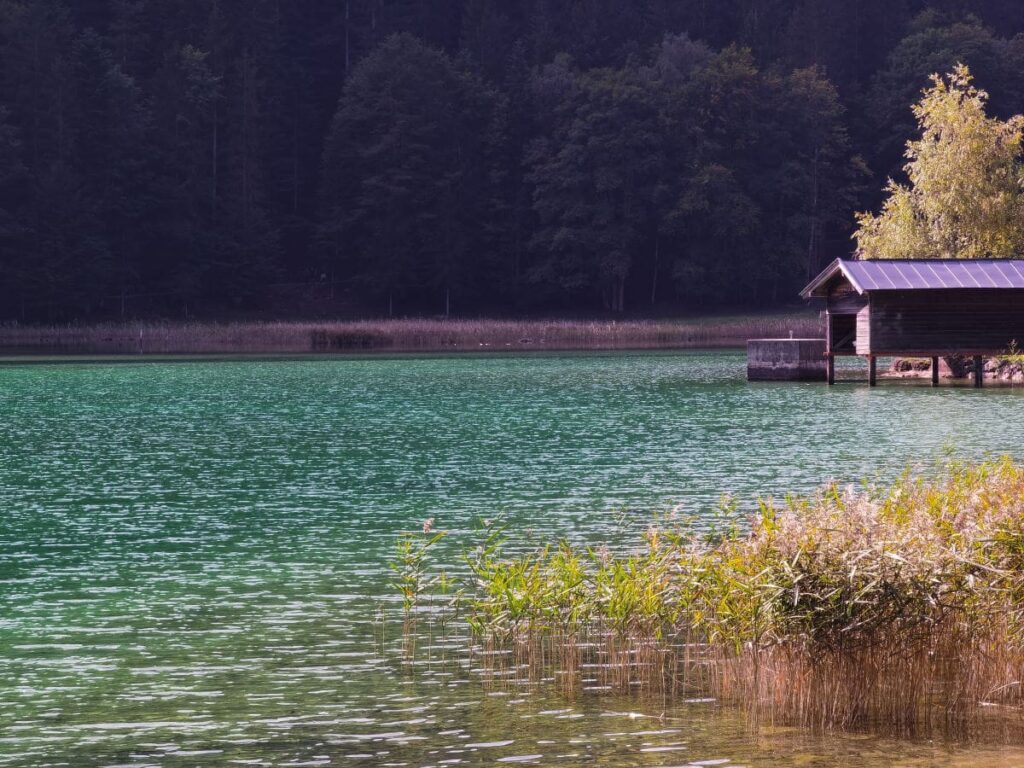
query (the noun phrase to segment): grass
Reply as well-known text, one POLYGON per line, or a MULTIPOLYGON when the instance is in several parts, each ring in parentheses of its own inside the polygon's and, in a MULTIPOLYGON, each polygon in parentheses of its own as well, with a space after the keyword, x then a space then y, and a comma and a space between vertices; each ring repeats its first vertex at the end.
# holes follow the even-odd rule
POLYGON ((748 707, 757 716, 818 728, 847 728, 874 725, 906 734, 972 722, 984 711, 1021 712, 1024 699, 1024 468, 1003 458, 976 465, 950 463, 936 480, 907 474, 890 487, 856 490, 830 485, 811 497, 764 503, 752 521, 733 524, 710 539, 679 520, 664 520, 649 529, 641 546, 623 554, 557 543, 526 553, 506 553, 502 530, 489 528, 484 543, 465 552, 469 575, 461 599, 475 654, 493 676, 554 675, 567 687, 590 686, 653 690, 672 696, 708 696, 748 707))
POLYGON ((577 321, 569 320, 473 320, 412 319, 333 322, 139 323, 87 325, 0 327, 0 352, 34 354, 192 354, 269 353, 286 354, 388 351, 395 352, 610 349, 694 348, 743 345, 748 338, 783 336, 821 336, 820 320, 813 312, 789 314, 725 316, 686 320, 577 321))

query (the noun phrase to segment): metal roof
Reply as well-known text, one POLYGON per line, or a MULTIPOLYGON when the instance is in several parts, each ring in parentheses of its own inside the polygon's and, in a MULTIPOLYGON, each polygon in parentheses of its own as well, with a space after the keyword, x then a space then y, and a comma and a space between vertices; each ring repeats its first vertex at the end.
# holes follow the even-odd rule
POLYGON ((841 273, 861 295, 868 291, 951 289, 965 288, 974 289, 1024 289, 1024 259, 956 260, 856 260, 837 259, 801 292, 802 297, 824 296, 831 279, 841 273))

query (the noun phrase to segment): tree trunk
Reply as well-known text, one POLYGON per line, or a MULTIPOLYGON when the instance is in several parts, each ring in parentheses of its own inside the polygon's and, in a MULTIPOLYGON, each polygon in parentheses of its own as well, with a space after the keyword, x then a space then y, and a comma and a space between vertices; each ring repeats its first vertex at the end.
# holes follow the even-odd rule
POLYGON ((819 187, 819 181, 818 177, 820 149, 815 147, 812 169, 812 179, 809 240, 808 246, 807 281, 813 280, 818 271, 817 257, 818 231, 819 187))
POLYGON ((219 102, 215 97, 214 102, 212 143, 211 162, 211 221, 216 224, 217 214, 218 180, 218 172, 219 136, 218 132, 219 112, 219 102))
POLYGON ((653 307, 656 302, 660 256, 660 239, 657 235, 655 239, 655 244, 653 264, 653 270, 650 302, 653 307))
POLYGON ((250 78, 251 74, 249 60, 250 53, 247 47, 243 52, 242 77, 242 148, 241 171, 242 226, 247 245, 249 238, 249 222, 250 218, 249 201, 250 194, 249 183, 249 155, 251 139, 250 110, 250 78))
POLYGON ((613 312, 620 313, 624 311, 624 298, 625 278, 619 277, 615 277, 612 282, 610 288, 610 308, 613 312))
POLYGON ((293 123, 292 151, 293 157, 292 159, 293 213, 299 215, 301 176, 300 169, 300 121, 299 117, 300 113, 300 101, 298 92, 296 89, 295 97, 293 123))
POLYGON ((350 22, 351 16, 350 12, 351 0, 346 0, 345 5, 345 22, 344 45, 344 71, 347 77, 351 66, 350 41, 350 22))

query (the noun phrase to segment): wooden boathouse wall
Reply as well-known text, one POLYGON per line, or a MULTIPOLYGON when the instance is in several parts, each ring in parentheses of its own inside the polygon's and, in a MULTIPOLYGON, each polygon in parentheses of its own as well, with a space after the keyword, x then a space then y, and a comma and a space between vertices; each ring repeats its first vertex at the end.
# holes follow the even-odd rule
POLYGON ((870 336, 868 317, 869 296, 859 294, 848 282, 838 282, 830 288, 826 301, 826 310, 828 314, 827 335, 827 350, 828 354, 851 355, 865 355, 870 336))
POLYGON ((949 355, 997 355, 1006 352, 1014 341, 1024 345, 1024 290, 959 289, 926 291, 875 291, 869 295, 869 328, 865 354, 916 356, 949 355))

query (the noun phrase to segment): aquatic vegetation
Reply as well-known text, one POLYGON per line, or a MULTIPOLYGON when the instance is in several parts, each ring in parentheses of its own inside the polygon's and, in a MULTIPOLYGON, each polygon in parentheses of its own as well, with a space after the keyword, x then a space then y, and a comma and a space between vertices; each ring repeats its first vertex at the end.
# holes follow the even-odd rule
POLYGON ((434 519, 423 522, 421 533, 405 532, 396 543, 395 558, 387 563, 396 576, 392 586, 401 594, 404 614, 404 637, 406 641, 406 654, 415 655, 417 610, 425 598, 431 603, 435 591, 447 593, 451 582, 445 572, 435 575, 427 568, 430 550, 446 537, 447 533, 433 530, 434 519))
POLYGON ((0 326, 0 347, 10 353, 155 354, 187 354, 442 351, 699 348, 744 345, 747 339, 771 336, 820 336, 823 332, 820 319, 812 312, 784 314, 738 315, 676 320, 494 320, 396 319, 307 322, 137 322, 83 326, 0 326))
POLYGON ((394 585, 402 595, 403 606, 406 616, 410 616, 419 603, 423 595, 433 583, 448 583, 444 574, 431 578, 425 567, 430 549, 442 540, 448 533, 433 531, 434 519, 428 519, 422 526, 422 538, 413 533, 407 532, 401 536, 396 545, 396 558, 388 563, 397 576, 394 585))
POLYGON ((876 723, 902 730, 969 720, 986 707, 1012 712, 1024 705, 1024 468, 1003 458, 975 465, 952 462, 934 479, 907 473, 890 487, 855 489, 829 485, 810 497, 763 502, 753 519, 707 537, 671 517, 648 529, 641 546, 625 552, 575 547, 564 541, 527 552, 507 553, 503 533, 489 528, 484 543, 467 553, 470 575, 465 590, 467 617, 477 655, 493 675, 557 674, 565 686, 637 687, 682 695, 702 695, 747 705, 752 712, 815 727, 845 727, 876 723))

